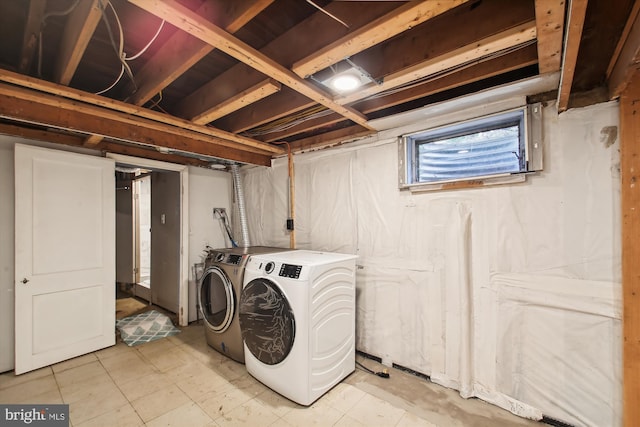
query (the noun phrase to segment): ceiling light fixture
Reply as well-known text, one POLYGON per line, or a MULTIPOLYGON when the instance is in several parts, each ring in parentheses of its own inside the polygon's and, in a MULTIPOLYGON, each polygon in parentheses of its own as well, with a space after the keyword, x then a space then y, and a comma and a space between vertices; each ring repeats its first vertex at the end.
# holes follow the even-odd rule
POLYGON ((345 58, 337 63, 318 72, 312 75, 308 76, 309 79, 330 90, 335 94, 342 94, 354 91, 363 86, 370 84, 380 84, 381 82, 374 80, 368 72, 353 62, 349 58, 345 58))
POLYGON ((362 80, 360 76, 354 72, 350 71, 348 72, 342 73, 335 76, 329 80, 329 84, 336 90, 340 92, 344 92, 354 90, 362 85, 362 80))

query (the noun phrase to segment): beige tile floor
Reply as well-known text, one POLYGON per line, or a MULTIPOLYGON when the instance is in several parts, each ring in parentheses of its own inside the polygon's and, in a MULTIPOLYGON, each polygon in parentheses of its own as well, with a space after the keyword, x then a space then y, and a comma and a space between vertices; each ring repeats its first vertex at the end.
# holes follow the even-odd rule
MULTIPOLYGON (((520 419, 505 411, 476 399, 463 400, 456 392, 394 369, 390 370, 390 379, 383 379, 358 369, 308 408, 300 406, 282 397, 251 377, 242 365, 224 357, 206 345, 202 325, 189 325, 178 335, 131 348, 120 342, 112 347, 18 376, 10 372, 0 375, 0 403, 69 403, 71 424, 76 427, 111 426, 330 426, 352 427, 363 426, 540 426, 536 422, 520 419)), ((375 370, 381 369, 374 361, 358 359, 375 370)))

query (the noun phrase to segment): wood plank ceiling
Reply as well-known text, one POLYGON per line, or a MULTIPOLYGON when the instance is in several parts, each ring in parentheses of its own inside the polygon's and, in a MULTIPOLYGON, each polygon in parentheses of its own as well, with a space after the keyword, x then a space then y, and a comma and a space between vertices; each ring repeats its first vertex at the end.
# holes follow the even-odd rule
POLYGON ((269 165, 272 158, 284 154, 286 142, 294 152, 350 141, 377 131, 370 121, 497 85, 548 73, 560 73, 560 87, 550 97, 557 97, 560 111, 570 107, 576 93, 595 91, 616 99, 638 64, 638 2, 593 0, 479 0, 376 1, 280 0, 26 0, 0 2, 0 133, 201 166, 224 161, 269 165), (361 88, 341 94, 322 82, 354 65, 368 81, 361 88))

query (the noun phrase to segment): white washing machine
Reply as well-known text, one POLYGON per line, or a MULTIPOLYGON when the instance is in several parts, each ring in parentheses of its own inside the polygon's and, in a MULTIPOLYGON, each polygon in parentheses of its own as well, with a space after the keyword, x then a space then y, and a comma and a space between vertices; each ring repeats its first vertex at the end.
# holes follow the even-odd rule
POLYGON ((212 348, 238 362, 244 363, 244 350, 238 318, 238 301, 242 286, 246 263, 251 255, 287 251, 291 249, 272 247, 255 246, 243 248, 238 247, 230 248, 214 249, 210 251, 205 263, 203 274, 198 284, 198 290, 197 294, 199 309, 204 320, 204 326, 206 341, 212 348))
POLYGON ((355 255, 298 250, 285 253, 252 256, 246 264, 243 289, 240 299, 239 318, 245 353, 245 364, 248 372, 268 387, 291 400, 302 405, 309 405, 355 370, 355 255))

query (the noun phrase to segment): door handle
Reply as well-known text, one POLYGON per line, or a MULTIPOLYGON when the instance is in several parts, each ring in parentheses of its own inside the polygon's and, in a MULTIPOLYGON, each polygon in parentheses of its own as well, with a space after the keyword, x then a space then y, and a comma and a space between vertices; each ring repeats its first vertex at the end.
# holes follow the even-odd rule
POLYGON ((26 278, 23 278, 21 282, 24 284, 26 284, 30 281, 26 278))

